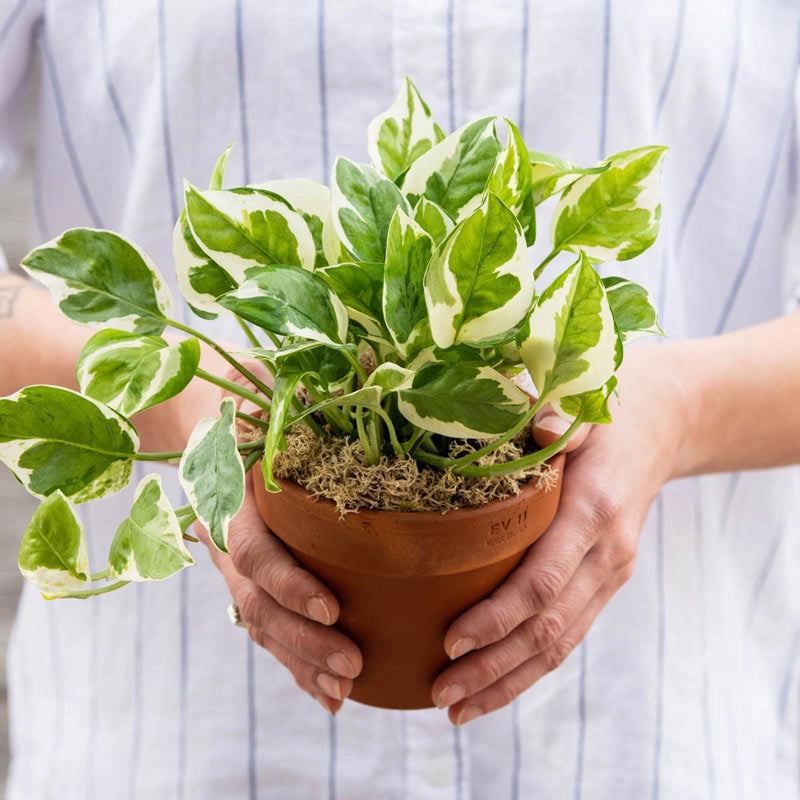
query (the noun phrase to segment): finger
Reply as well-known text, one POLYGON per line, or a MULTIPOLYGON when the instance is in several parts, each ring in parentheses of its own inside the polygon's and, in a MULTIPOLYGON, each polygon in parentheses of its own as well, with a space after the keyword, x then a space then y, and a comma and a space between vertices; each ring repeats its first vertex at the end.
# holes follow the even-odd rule
POLYGON ((217 551, 211 555, 223 575, 242 619, 250 630, 279 643, 287 650, 293 652, 306 662, 317 668, 347 679, 355 678, 361 671, 363 664, 361 653, 353 642, 337 630, 323 626, 285 609, 253 582, 241 576, 234 568, 228 556, 217 551))
POLYGON ((228 547, 231 559, 237 571, 261 587, 282 606, 325 625, 332 625, 339 616, 339 604, 332 592, 318 579, 298 564, 285 547, 266 527, 252 498, 252 475, 248 474, 248 499, 237 516, 231 521, 228 537, 228 547))
POLYGON ((528 551, 520 564, 503 584, 488 597, 468 610, 452 624, 445 637, 445 649, 453 660, 472 650, 501 640, 525 620, 552 604, 557 599, 600 534, 614 521, 609 511, 587 501, 585 492, 580 483, 571 482, 567 473, 564 480, 558 515, 552 525, 528 551))
MULTIPOLYGON (((546 447, 553 443, 567 431, 570 423, 555 412, 550 404, 546 404, 536 415, 532 424, 532 428, 535 441, 541 447, 546 447)), ((574 451, 582 445, 591 430, 591 426, 587 424, 582 424, 576 430, 566 444, 564 451, 568 453, 574 451)))
POLYGON ((466 655, 438 676, 432 687, 432 696, 436 705, 441 708, 449 706, 490 686, 531 658, 554 645, 587 607, 600 589, 609 584, 615 591, 624 581, 616 575, 610 576, 598 559, 590 558, 586 559, 557 600, 549 607, 526 620, 501 641, 466 655))
POLYGON ((327 673, 304 661, 278 641, 269 637, 259 630, 248 628, 254 641, 269 652, 285 667, 289 670, 299 688, 312 696, 330 713, 336 714, 352 690, 352 681, 327 673))
POLYGON ((492 685, 474 695, 463 700, 450 707, 448 717, 453 724, 462 725, 478 717, 507 705, 545 675, 560 666, 583 639, 599 613, 614 593, 613 589, 609 586, 600 590, 576 620, 555 643, 541 653, 528 660, 492 685))

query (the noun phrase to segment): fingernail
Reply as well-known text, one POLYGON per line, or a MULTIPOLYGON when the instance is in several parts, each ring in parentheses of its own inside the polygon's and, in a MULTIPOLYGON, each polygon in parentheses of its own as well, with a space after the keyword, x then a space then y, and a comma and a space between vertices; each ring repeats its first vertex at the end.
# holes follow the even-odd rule
POLYGON ((329 696, 336 700, 341 701, 342 699, 342 694, 339 682, 336 678, 326 673, 320 673, 317 677, 316 682, 319 687, 329 696))
POLYGON ((536 428, 557 434, 560 436, 566 432, 569 426, 568 422, 559 416, 554 414, 548 414, 534 422, 536 428))
POLYGON ((451 684, 446 686, 439 694, 436 701, 437 707, 441 709, 451 706, 463 698, 466 693, 464 687, 458 684, 451 684))
POLYGON ((456 719, 456 725, 461 726, 483 715, 484 711, 480 707, 474 706, 469 706, 459 713, 456 719))
POLYGON ((331 671, 344 677, 352 679, 356 677, 357 673, 353 664, 344 653, 337 651, 328 656, 325 663, 331 671))
POLYGON ((477 644, 473 637, 468 636, 459 638, 450 649, 449 654, 450 658, 454 660, 471 651, 474 650, 477 644))
POLYGON ((312 619, 326 625, 330 624, 331 620, 331 615, 326 603, 317 595, 312 595, 306 603, 306 614, 312 619))

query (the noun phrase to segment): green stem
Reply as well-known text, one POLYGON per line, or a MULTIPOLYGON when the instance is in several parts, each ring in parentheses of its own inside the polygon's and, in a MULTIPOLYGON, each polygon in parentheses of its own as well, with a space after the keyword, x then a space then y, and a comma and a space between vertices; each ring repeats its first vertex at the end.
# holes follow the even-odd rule
POLYGON ((238 323, 245 334, 248 340, 254 347, 261 348, 262 346, 250 327, 247 325, 246 321, 237 315, 234 315, 238 323))
MULTIPOLYGON (((582 422, 582 416, 579 414, 562 436, 550 445, 535 452, 514 460, 505 463, 483 466, 465 466, 452 469, 454 473, 469 477, 497 477, 515 473, 538 465, 555 455, 563 449, 572 435, 582 422)), ((424 463, 446 470, 452 460, 421 451, 415 457, 424 463)))
POLYGON ((367 375, 357 356, 351 350, 343 350, 341 351, 353 367, 358 377, 362 387, 367 383, 367 375))
POLYGON ((270 331, 265 331, 276 349, 280 348, 282 343, 280 339, 270 331))
POLYGON ((369 437, 366 432, 363 418, 364 414, 364 409, 359 406, 356 410, 356 418, 357 430, 360 442, 368 460, 369 464, 374 466, 378 464, 380 460, 379 454, 372 449, 372 444, 369 437))
POLYGON ((63 594, 53 595, 53 599, 68 598, 83 599, 107 593, 121 588, 128 585, 129 581, 120 581, 104 587, 89 590, 72 592, 63 594))
POLYGON ((402 445, 404 453, 411 456, 420 444, 422 440, 428 432, 415 426, 413 435, 402 445))
POLYGON ((396 430, 390 415, 382 408, 375 412, 384 422, 386 426, 391 444, 395 454, 399 458, 406 458, 406 452, 404 449, 397 436, 396 430))
POLYGON ((233 381, 219 377, 200 368, 195 372, 196 376, 206 381, 252 402, 261 408, 266 410, 270 410, 270 403, 265 400, 264 396, 245 388, 233 381))
POLYGON ((236 417, 242 420, 252 424, 264 430, 268 430, 268 422, 260 418, 244 412, 236 411, 236 417))
MULTIPOLYGON (((168 461, 179 460, 183 455, 183 451, 173 451, 175 452, 136 453, 132 456, 133 460, 140 461, 168 461)), ((240 452, 248 452, 259 448, 263 448, 264 442, 264 438, 254 441, 241 443, 237 445, 240 452)))
POLYGON ((555 249, 541 262, 534 272, 534 278, 537 279, 539 278, 547 265, 557 256, 560 251, 559 249, 555 249))
POLYGON ((94 582, 107 579, 109 576, 110 569, 107 569, 101 572, 95 573, 90 576, 90 581, 94 582))
POLYGON ((188 326, 174 320, 168 320, 168 324, 173 327, 199 339, 208 345, 252 383, 268 398, 272 398, 272 392, 261 380, 231 355, 221 346, 211 339, 200 332, 195 330, 188 326))
POLYGON ((263 454, 263 447, 258 450, 255 450, 249 453, 244 462, 244 467, 245 473, 249 472, 252 467, 256 464, 263 454))

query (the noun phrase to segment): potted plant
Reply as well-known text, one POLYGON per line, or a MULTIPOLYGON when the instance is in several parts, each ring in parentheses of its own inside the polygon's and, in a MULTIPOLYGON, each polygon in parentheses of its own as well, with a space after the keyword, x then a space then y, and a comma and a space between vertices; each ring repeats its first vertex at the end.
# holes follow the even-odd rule
POLYGON ((114 232, 74 228, 26 255, 21 266, 49 288, 61 311, 70 319, 99 330, 89 339, 76 365, 80 393, 53 386, 29 386, 0 401, 0 457, 29 492, 43 499, 20 543, 19 569, 48 598, 85 598, 140 581, 164 579, 195 563, 184 542, 195 519, 204 524, 214 545, 225 551, 228 526, 245 500, 245 473, 260 463, 256 498, 265 521, 303 563, 330 585, 341 601, 340 625, 363 649, 366 664, 351 697, 367 703, 402 708, 431 706, 430 684, 447 659, 441 644, 448 622, 499 584, 556 514, 564 444, 582 422, 609 423, 608 401, 627 340, 659 329, 646 289, 622 278, 598 276, 599 262, 634 258, 654 242, 659 226, 658 178, 665 148, 644 147, 619 153, 588 169, 528 149, 517 127, 505 118, 485 117, 445 136, 414 85, 407 79, 394 102, 368 126, 369 166, 338 157, 333 165, 330 188, 306 179, 222 189, 228 150, 218 160, 207 191, 185 183, 185 206, 175 227, 173 244, 178 283, 193 312, 205 319, 232 313, 248 336, 249 348, 232 352, 176 318, 171 294, 158 268, 135 244, 114 232), (199 421, 182 453, 141 453, 131 416, 180 393, 193 378, 209 381, 255 404, 261 413, 244 414, 230 397, 222 400, 219 417, 199 421), (84 531, 72 506, 116 492, 130 481, 134 461, 176 461, 189 504, 172 509, 155 474, 143 478, 103 565, 89 565, 84 531), (564 436, 539 450, 526 433, 535 414, 547 403, 572 422, 564 436), (256 386, 256 392, 199 368, 200 343, 216 351, 256 386), (534 269, 529 261, 540 206, 551 197, 552 221, 550 253, 534 269), (541 288, 538 284, 548 265, 563 251, 575 259, 541 288), (273 377, 263 382, 245 364, 259 360, 273 377), (536 387, 535 401, 519 386, 526 369, 536 387), (161 336, 168 327, 188 336, 172 343, 161 336), (237 436, 237 423, 246 424, 249 436, 237 436))

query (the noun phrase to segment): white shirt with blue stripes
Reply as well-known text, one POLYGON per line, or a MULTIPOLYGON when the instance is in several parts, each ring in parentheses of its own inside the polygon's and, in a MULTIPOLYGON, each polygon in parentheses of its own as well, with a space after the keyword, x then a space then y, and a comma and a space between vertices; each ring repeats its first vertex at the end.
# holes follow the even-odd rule
MULTIPOLYGON (((800 6, 791 0, 585 0, 486 2, 479 0, 136 0, 0 0, 0 176, 12 170, 23 133, 21 108, 32 54, 38 49, 43 59, 33 241, 45 241, 69 226, 88 225, 118 229, 133 237, 169 272, 171 227, 178 211, 182 176, 202 184, 221 149, 236 139, 228 177, 237 183, 300 175, 324 181, 334 153, 366 161, 364 130, 370 117, 387 106, 405 74, 412 76, 444 125, 451 129, 483 113, 504 113, 518 121, 530 146, 588 164, 609 153, 649 142, 671 146, 663 182, 663 229, 657 245, 628 270, 654 289, 670 337, 707 336, 777 316, 797 302, 784 247, 796 187, 797 155, 794 90, 800 57, 800 6)), ((319 798, 654 800, 776 800, 800 794, 800 476, 794 468, 680 481, 666 486, 646 523, 634 578, 614 598, 570 660, 509 706, 458 731, 440 711, 388 712, 348 703, 334 720, 297 689, 288 674, 227 621, 225 584, 209 562, 175 580, 86 602, 47 603, 25 589, 9 654, 12 760, 8 800, 319 798)), ((126 493, 85 510, 93 549, 100 554, 131 497, 126 493)))

